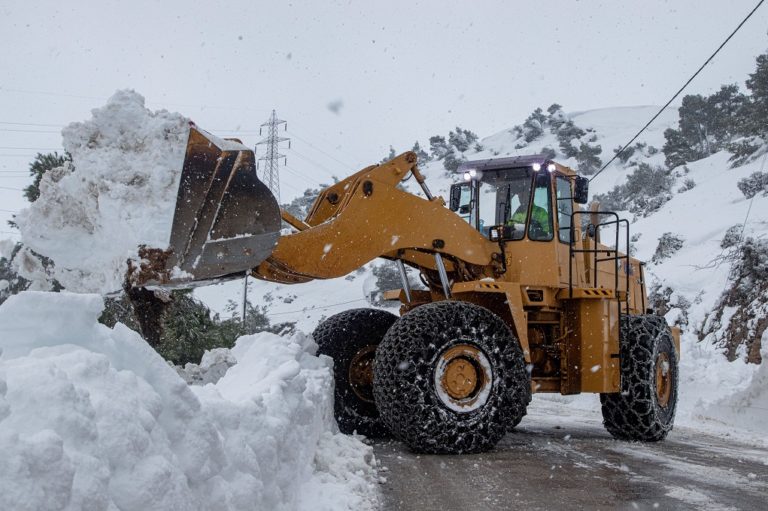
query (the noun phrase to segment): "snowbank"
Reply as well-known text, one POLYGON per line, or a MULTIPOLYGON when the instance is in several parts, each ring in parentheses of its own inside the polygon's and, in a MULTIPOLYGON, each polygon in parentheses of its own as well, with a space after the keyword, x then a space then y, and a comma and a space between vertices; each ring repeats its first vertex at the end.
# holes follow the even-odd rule
POLYGON ((141 243, 156 248, 167 248, 189 128, 189 120, 181 115, 163 110, 153 112, 145 108, 143 96, 129 90, 123 90, 114 94, 103 107, 92 110, 92 119, 68 125, 62 132, 64 149, 72 156, 72 164, 47 172, 40 183, 40 197, 29 208, 22 210, 16 218, 24 244, 36 252, 53 259, 55 266, 51 275, 70 291, 107 293, 121 289, 128 258, 137 258, 137 248, 141 243))
POLYGON ((119 324, 112 330, 96 322, 104 304, 100 296, 31 292, 12 297, 0 307, 0 411, 0 509, 28 510, 57 509, 184 509, 370 509, 376 504, 375 465, 371 449, 354 438, 334 433, 330 360, 309 354, 315 345, 303 335, 288 339, 269 334, 241 337, 232 353, 238 361, 216 384, 190 388, 136 333, 119 324))
POLYGON ((748 384, 743 389, 713 403, 702 412, 702 416, 706 418, 712 418, 734 428, 742 428, 760 435, 764 442, 768 442, 765 436, 768 431, 768 362, 768 331, 762 335, 761 343, 762 349, 761 353, 763 362, 758 366, 748 384))

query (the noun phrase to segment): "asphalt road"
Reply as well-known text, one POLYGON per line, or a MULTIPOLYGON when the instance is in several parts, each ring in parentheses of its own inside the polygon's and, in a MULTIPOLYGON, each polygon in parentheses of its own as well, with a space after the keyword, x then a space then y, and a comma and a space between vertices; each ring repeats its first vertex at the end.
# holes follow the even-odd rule
POLYGON ((598 416, 561 417, 551 407, 530 413, 514 433, 508 434, 493 452, 475 455, 447 456, 415 455, 397 441, 376 442, 374 448, 384 470, 379 473, 387 480, 381 485, 385 510, 418 510, 465 511, 521 509, 530 510, 588 509, 737 510, 768 510, 768 450, 711 436, 689 429, 677 427, 664 442, 653 444, 626 443, 613 440, 603 429, 598 416))

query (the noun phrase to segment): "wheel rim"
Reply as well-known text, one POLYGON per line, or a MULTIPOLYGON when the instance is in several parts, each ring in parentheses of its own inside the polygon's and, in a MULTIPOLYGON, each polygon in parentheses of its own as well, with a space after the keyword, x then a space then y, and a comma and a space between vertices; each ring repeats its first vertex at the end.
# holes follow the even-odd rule
POLYGON ((375 356, 376 345, 369 345, 357 351, 351 360, 348 371, 348 380, 353 391, 362 401, 374 403, 373 390, 373 367, 375 356))
POLYGON ((482 351, 475 346, 468 344, 459 344, 448 348, 438 356, 434 374, 434 383, 437 395, 441 402, 450 409, 462 413, 466 413, 479 409, 487 402, 492 384, 492 374, 490 362, 482 351))
POLYGON ((670 400, 672 389, 672 371, 670 361, 669 353, 661 353, 657 356, 656 363, 656 394, 658 404, 664 407, 668 406, 670 400))

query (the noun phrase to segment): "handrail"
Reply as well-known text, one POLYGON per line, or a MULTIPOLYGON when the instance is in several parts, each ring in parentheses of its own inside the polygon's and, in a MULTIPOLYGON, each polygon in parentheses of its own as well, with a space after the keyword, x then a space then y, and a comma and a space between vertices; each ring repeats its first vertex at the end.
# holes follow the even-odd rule
POLYGON ((598 264, 610 261, 614 261, 614 295, 618 305, 619 317, 630 312, 629 301, 630 288, 629 283, 629 277, 631 265, 629 251, 630 246, 629 227, 629 220, 620 218, 614 211, 575 211, 571 212, 569 255, 569 297, 573 298, 573 263, 574 255, 578 253, 591 254, 591 277, 593 288, 598 286, 598 264), (596 224, 588 224, 592 229, 596 230, 604 227, 615 226, 615 242, 613 248, 599 248, 596 239, 592 248, 576 248, 575 231, 576 219, 582 215, 594 215, 611 217, 610 220, 596 224), (625 279, 624 297, 620 294, 619 263, 624 259, 626 265, 624 269, 625 279), (619 255, 620 242, 622 231, 626 237, 625 241, 626 253, 619 255), (621 310, 623 301, 625 310, 621 310), (598 257, 602 253, 606 257, 598 257))

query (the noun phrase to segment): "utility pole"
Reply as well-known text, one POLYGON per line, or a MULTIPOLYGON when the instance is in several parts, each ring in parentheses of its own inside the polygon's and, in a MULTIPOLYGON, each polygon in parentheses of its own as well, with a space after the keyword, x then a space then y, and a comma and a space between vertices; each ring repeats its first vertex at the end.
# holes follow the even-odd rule
POLYGON ((273 110, 269 120, 261 125, 259 134, 261 135, 264 128, 266 128, 267 136, 255 145, 267 145, 266 154, 258 159, 257 164, 258 170, 258 162, 264 161, 265 162, 262 174, 262 180, 267 186, 273 194, 279 203, 280 199, 279 168, 279 160, 287 157, 279 152, 279 145, 281 142, 288 141, 288 148, 290 148, 290 139, 278 136, 278 129, 280 125, 285 125, 284 130, 287 130, 287 122, 277 118, 275 110, 273 110))

